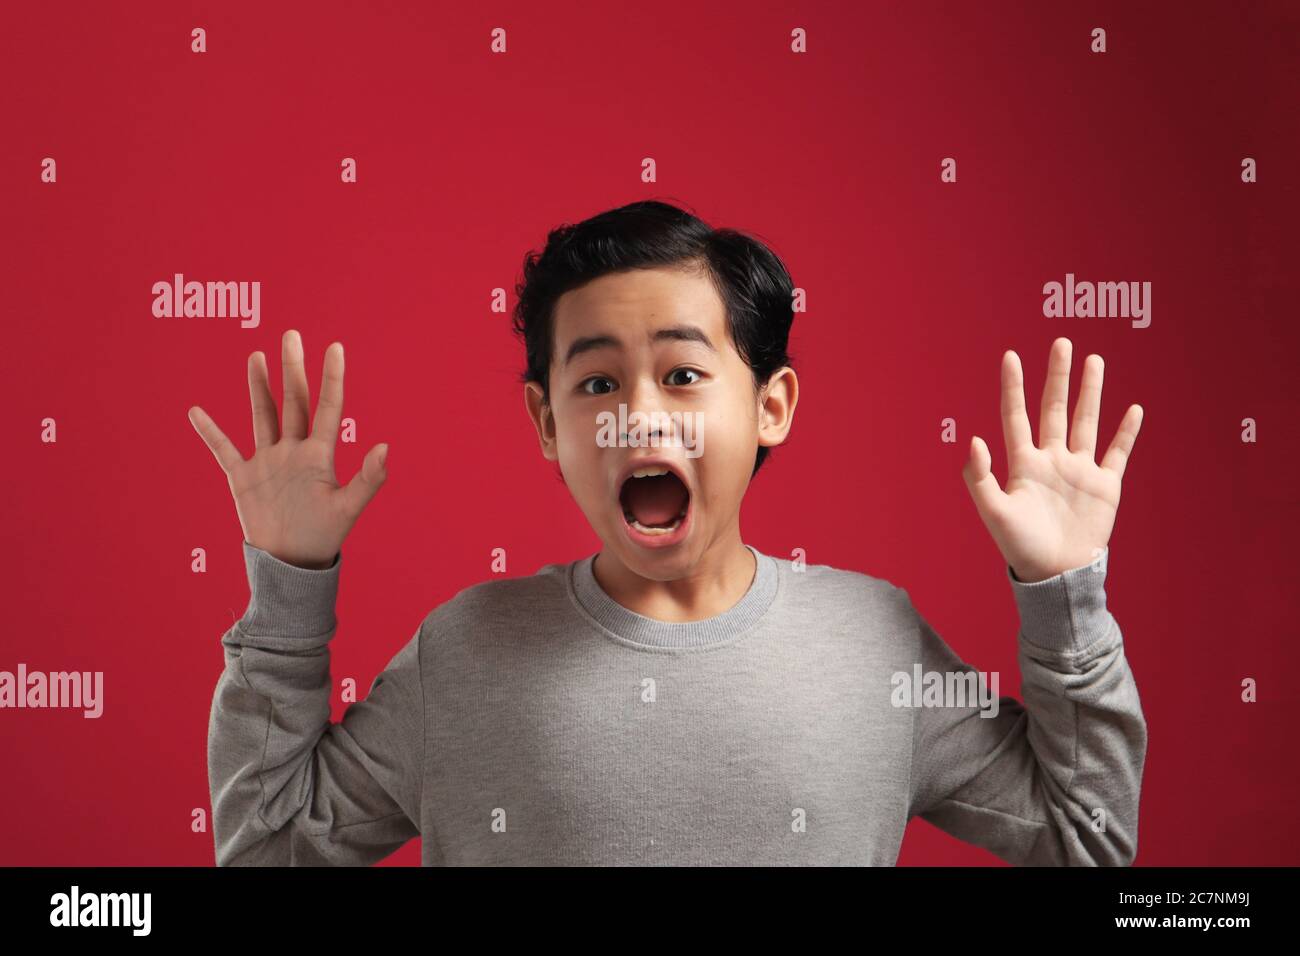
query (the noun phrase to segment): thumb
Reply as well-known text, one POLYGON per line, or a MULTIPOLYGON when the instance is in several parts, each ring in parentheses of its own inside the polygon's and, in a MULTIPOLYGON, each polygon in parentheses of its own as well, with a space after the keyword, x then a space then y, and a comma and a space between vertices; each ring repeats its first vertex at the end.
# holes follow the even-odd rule
POLYGON ((388 453, 388 444, 382 443, 372 447, 363 460, 361 468, 344 489, 345 498, 349 512, 353 515, 359 515, 385 482, 387 477, 386 461, 388 453))
POLYGON ((970 456, 962 472, 965 481, 978 510, 983 514, 991 514, 997 507, 1004 494, 991 470, 991 456, 985 443, 977 436, 972 436, 970 448, 970 456))

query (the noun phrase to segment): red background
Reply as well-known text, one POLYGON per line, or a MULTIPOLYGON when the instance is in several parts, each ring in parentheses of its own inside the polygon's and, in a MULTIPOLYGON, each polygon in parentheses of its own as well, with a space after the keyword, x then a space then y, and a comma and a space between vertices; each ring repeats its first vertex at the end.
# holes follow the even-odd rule
MULTIPOLYGON (((231 3, 8 4, 0 34, 3 124, 6 539, 0 670, 104 670, 104 717, 67 710, 0 711, 0 864, 212 864, 212 834, 190 832, 191 809, 208 807, 205 747, 209 702, 222 665, 219 637, 248 603, 239 525, 224 477, 185 416, 198 403, 251 455, 246 356, 265 349, 280 399, 279 337, 287 327, 303 331, 314 409, 324 348, 336 338, 347 345, 346 415, 358 421, 358 444, 339 446, 339 480, 349 480, 375 442, 390 442, 389 480, 346 542, 332 673, 365 689, 432 607, 488 576, 491 548, 506 547, 513 576, 596 551, 600 543, 538 450, 515 378, 524 356, 489 296, 515 283, 523 257, 551 228, 642 197, 682 201, 713 225, 742 228, 771 243, 809 297, 791 340, 803 391, 792 436, 751 486, 741 524, 747 541, 768 552, 863 571, 905 586, 924 615, 968 662, 1005 674, 1001 691, 1019 695, 1015 611, 1002 562, 959 477, 971 433, 985 437, 1006 479, 998 409, 999 355, 1012 347, 1023 357, 1034 422, 1050 341, 1063 333, 1075 342, 1071 408, 1085 354, 1107 359, 1099 454, 1132 401, 1146 409, 1112 543, 1107 588, 1150 724, 1137 864, 1300 864, 1294 803, 1298 653, 1295 244, 1300 7, 1293 3, 899 4, 673 3, 642 5, 231 3), (1043 318, 1041 286, 1069 272, 1087 281, 1152 281, 1152 326, 1134 330, 1127 319, 1043 318), (178 272, 200 281, 262 281, 262 321, 153 318, 151 285, 178 272), (357 158, 359 183, 340 183, 340 159, 357 158), (490 30, 508 29, 508 53, 489 53, 490 30), (792 28, 808 30, 808 54, 789 52, 792 28), (58 184, 39 182, 43 157, 58 160, 58 184), (1094 26, 1108 29, 1108 53, 1089 52, 1094 26), (938 440, 943 417, 958 419, 957 444, 938 440), (939 162, 957 158, 958 183, 940 183, 939 162), (1240 182, 1244 156, 1259 161, 1259 183, 1240 182), (191 573, 191 548, 207 548, 208 573, 191 573), (1259 681, 1258 703, 1239 701, 1244 676, 1259 681), (207 29, 208 53, 190 52, 192 27, 207 29), (1258 420, 1258 443, 1241 443, 1241 419, 1258 420), (658 160, 658 183, 639 181, 645 156, 658 160), (57 444, 39 441, 44 417, 58 420, 57 444)), ((900 864, 999 862, 919 820, 910 825, 900 864)), ((418 864, 417 841, 385 862, 418 864)))

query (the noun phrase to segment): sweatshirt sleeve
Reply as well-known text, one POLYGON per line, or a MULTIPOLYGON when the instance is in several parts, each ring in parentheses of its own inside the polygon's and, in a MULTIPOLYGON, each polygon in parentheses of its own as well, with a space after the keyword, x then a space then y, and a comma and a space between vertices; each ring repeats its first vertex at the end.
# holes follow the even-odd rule
POLYGON ((225 666, 215 688, 210 713, 207 753, 216 865, 367 865, 382 859, 419 834, 424 742, 424 706, 420 664, 421 627, 373 682, 366 697, 351 704, 339 722, 332 724, 328 643, 336 629, 335 606, 342 553, 327 570, 308 570, 288 564, 244 541, 243 549, 250 590, 249 608, 221 638, 225 666))
MULTIPOLYGON (((1140 788, 1147 744, 1147 730, 1134 677, 1128 665, 1118 624, 1107 608, 1104 587, 1109 549, 1096 562, 1035 583, 1021 582, 1006 568, 1019 614, 1018 655, 1024 704, 1011 697, 999 697, 995 715, 992 707, 971 706, 915 707, 909 817, 918 816, 957 838, 984 848, 1015 865, 1130 865, 1136 856, 1140 788)), ((925 672, 956 673, 973 672, 913 609, 919 637, 918 658, 925 672)))

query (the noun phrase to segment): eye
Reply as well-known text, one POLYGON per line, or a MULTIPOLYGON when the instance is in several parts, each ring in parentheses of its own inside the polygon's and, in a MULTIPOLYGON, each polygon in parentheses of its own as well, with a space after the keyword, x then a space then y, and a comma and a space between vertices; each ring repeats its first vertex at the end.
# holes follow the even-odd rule
POLYGON ((585 380, 578 386, 579 390, 591 394, 607 394, 611 389, 604 391, 599 391, 593 392, 586 387, 589 383, 596 382, 604 382, 608 383, 612 386, 613 383, 607 378, 600 376, 594 376, 585 380))
MULTIPOLYGON (((669 378, 671 380, 673 376, 683 373, 695 375, 698 377, 702 377, 702 373, 692 368, 683 367, 674 370, 670 374, 669 378)), ((692 384, 692 382, 677 382, 673 384, 692 384)))

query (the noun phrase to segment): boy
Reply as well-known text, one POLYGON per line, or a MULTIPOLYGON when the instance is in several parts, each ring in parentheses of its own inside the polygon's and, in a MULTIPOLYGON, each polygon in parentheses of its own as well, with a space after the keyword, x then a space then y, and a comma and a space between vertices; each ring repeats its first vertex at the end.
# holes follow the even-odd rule
POLYGON ((917 612, 904 589, 860 573, 772 557, 742 543, 738 511, 749 480, 790 431, 799 389, 786 355, 793 283, 779 259, 758 241, 660 202, 638 202, 551 232, 544 253, 526 257, 514 320, 526 348, 525 402, 540 443, 604 545, 597 555, 466 588, 433 611, 339 723, 330 723, 329 645, 344 537, 386 478, 386 444, 373 447, 346 488, 335 482, 332 456, 342 409, 343 346, 329 346, 311 434, 301 338, 292 329, 283 336, 284 424, 278 428, 263 353, 249 359, 256 453, 247 461, 197 406, 189 418, 228 476, 242 528, 251 599, 245 615, 222 636, 226 663, 212 699, 208 754, 217 864, 371 864, 422 835, 422 864, 895 864, 907 820, 916 815, 1015 864, 1128 865, 1134 858, 1147 729, 1118 628, 1104 601, 1105 556, 1142 409, 1131 405, 1100 466, 1094 460, 1103 363, 1089 355, 1066 447, 1070 341, 1053 343, 1036 448, 1033 443, 1017 354, 1004 353, 1002 407, 1010 470, 1006 492, 997 485, 986 444, 974 437, 963 478, 1002 555, 1019 613, 1024 702, 997 700, 917 612))

